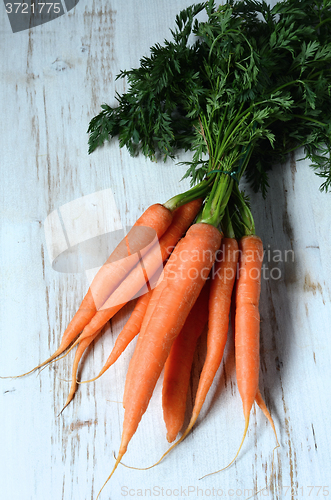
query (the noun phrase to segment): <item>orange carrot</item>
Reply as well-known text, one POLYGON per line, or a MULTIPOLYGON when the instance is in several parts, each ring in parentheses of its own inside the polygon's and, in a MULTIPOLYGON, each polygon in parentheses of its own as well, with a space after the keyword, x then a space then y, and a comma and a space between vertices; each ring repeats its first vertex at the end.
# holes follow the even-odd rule
POLYGON ((106 482, 110 479, 126 451, 128 445, 138 426, 142 416, 145 412, 157 381, 170 351, 172 344, 182 328, 207 278, 215 259, 216 252, 221 243, 221 234, 217 228, 204 222, 192 225, 186 235, 178 244, 165 266, 163 279, 161 283, 162 291, 159 301, 150 318, 145 333, 143 329, 139 336, 136 348, 131 362, 134 362, 135 376, 131 378, 131 392, 134 397, 126 399, 122 437, 119 452, 113 469, 106 482))
POLYGON ((200 378, 193 411, 190 423, 185 433, 187 435, 197 419, 209 390, 222 360, 227 337, 229 322, 229 316, 232 291, 235 279, 236 270, 239 254, 237 241, 233 238, 224 238, 222 244, 222 249, 219 260, 216 265, 214 270, 210 293, 209 306, 209 323, 207 337, 207 351, 206 358, 200 378))
POLYGON ((240 241, 240 248, 241 252, 239 274, 236 291, 235 340, 235 349, 236 369, 238 389, 243 403, 243 408, 245 420, 245 426, 243 438, 235 458, 237 457, 245 439, 249 423, 250 412, 255 400, 265 415, 268 419, 274 431, 277 443, 279 445, 273 420, 265 404, 258 388, 260 363, 259 348, 260 326, 259 303, 261 284, 261 272, 263 257, 263 245, 261 239, 254 235, 243 237, 240 241))
POLYGON ((165 364, 162 392, 162 399, 163 415, 167 431, 167 438, 168 442, 174 441, 184 422, 186 406, 187 393, 189 385, 190 374, 197 342, 208 320, 208 307, 210 283, 210 277, 199 294, 198 298, 190 312, 182 329, 172 345, 170 352, 165 364))
MULTIPOLYGON (((276 436, 277 437, 276 431, 275 428, 274 423, 269 412, 266 407, 265 403, 261 395, 259 389, 258 391, 255 400, 255 401, 258 405, 266 417, 269 421, 276 436)), ((233 338, 235 339, 235 325, 236 303, 236 281, 235 283, 232 295, 231 304, 231 322, 233 338)))
POLYGON ((239 276, 237 284, 236 295, 235 336, 235 348, 236 372, 238 388, 243 404, 243 408, 245 420, 245 429, 242 444, 244 440, 248 429, 250 412, 258 391, 259 371, 260 367, 259 350, 259 332, 260 326, 259 303, 261 284, 261 271, 263 256, 263 245, 261 239, 254 235, 243 237, 240 241, 241 256, 240 257, 239 276))

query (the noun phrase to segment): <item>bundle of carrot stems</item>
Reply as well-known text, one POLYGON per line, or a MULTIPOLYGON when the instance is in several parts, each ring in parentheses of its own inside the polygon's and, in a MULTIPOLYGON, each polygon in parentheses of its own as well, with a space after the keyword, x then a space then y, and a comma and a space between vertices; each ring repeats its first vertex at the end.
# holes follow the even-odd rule
POLYGON ((112 474, 122 459, 148 405, 154 389, 163 369, 162 406, 168 441, 173 442, 182 430, 191 368, 198 339, 207 324, 207 350, 190 421, 180 438, 161 459, 186 437, 195 424, 222 360, 228 333, 230 309, 233 321, 237 386, 242 400, 245 423, 244 433, 238 453, 246 435, 254 401, 269 420, 278 441, 273 421, 259 390, 259 306, 263 244, 255 229, 254 221, 247 198, 238 186, 243 176, 265 196, 268 188, 268 167, 287 158, 288 153, 301 147, 317 172, 324 180, 322 187, 326 192, 331 184, 330 152, 331 96, 331 0, 284 0, 272 8, 263 1, 230 1, 216 8, 213 0, 187 8, 177 16, 173 40, 151 47, 151 56, 142 58, 140 68, 122 72, 119 77, 128 79, 128 91, 117 99, 116 108, 103 104, 101 113, 91 120, 89 128, 89 152, 116 136, 134 157, 139 151, 152 160, 158 155, 175 158, 176 151, 191 150, 192 156, 186 175, 191 177, 191 188, 162 204, 155 204, 147 209, 97 273, 77 312, 65 331, 58 349, 39 368, 56 359, 66 351, 77 347, 72 370, 72 382, 65 407, 71 402, 77 388, 77 369, 83 354, 111 318, 128 302, 138 296, 135 307, 96 380, 115 362, 134 338, 139 336, 126 375, 123 402, 125 410, 121 443, 112 474), (202 13, 208 18, 198 22, 196 16, 202 13))

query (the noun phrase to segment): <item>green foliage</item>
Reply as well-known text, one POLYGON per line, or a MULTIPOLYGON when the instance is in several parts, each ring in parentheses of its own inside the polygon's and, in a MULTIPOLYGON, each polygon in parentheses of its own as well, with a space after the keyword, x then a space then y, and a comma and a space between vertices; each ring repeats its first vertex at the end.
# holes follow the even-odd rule
POLYGON ((287 153, 299 147, 304 147, 305 156, 322 179, 321 189, 328 190, 331 185, 330 135, 331 125, 331 0, 286 0, 278 3, 272 8, 263 0, 232 0, 218 7, 210 0, 204 4, 193 5, 176 16, 176 29, 171 32, 173 39, 151 47, 149 56, 141 59, 139 68, 121 72, 117 78, 127 78, 128 92, 116 96, 118 107, 112 108, 104 104, 100 114, 91 120, 89 127, 89 153, 114 136, 118 136, 120 147, 126 146, 132 156, 141 152, 151 159, 173 157, 179 149, 192 150, 192 161, 188 162, 186 176, 190 177, 193 184, 201 181, 210 171, 233 172, 239 178, 245 173, 255 190, 261 190, 264 197, 268 187, 268 171, 274 163, 285 160, 287 153), (198 21, 196 16, 203 11, 206 21, 198 21))

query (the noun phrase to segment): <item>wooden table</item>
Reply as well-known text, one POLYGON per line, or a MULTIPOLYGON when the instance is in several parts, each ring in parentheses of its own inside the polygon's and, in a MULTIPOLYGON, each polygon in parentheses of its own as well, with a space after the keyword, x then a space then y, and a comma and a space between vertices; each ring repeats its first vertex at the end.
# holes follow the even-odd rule
MULTIPOLYGON (((137 66, 152 44, 170 37, 176 13, 192 3, 188 0, 98 1, 81 0, 76 7, 57 19, 29 30, 13 33, 3 6, 0 17, 2 54, 1 63, 1 108, 0 135, 2 156, 0 189, 1 217, 1 342, 0 357, 1 375, 13 375, 25 372, 44 359, 57 347, 62 333, 78 306, 88 285, 86 273, 60 272, 53 269, 47 248, 45 221, 50 214, 68 204, 97 193, 112 193, 119 220, 123 227, 131 225, 151 203, 164 201, 188 187, 188 181, 179 182, 185 169, 174 162, 152 163, 141 157, 133 158, 114 141, 88 156, 86 127, 103 102, 115 104, 114 94, 125 89, 124 81, 114 81, 120 70, 137 66)), ((303 153, 299 151, 284 165, 275 167, 270 176, 270 189, 266 201, 243 184, 250 196, 258 233, 263 239, 266 252, 261 301, 261 361, 260 388, 274 417, 281 445, 272 464, 275 441, 271 428, 259 409, 254 408, 246 441, 236 463, 227 470, 199 481, 198 477, 225 466, 236 453, 244 427, 242 407, 235 380, 233 343, 230 335, 224 358, 198 424, 188 438, 158 467, 146 471, 130 470, 120 465, 100 498, 225 498, 243 499, 270 483, 270 487, 256 496, 274 499, 327 497, 331 494, 330 383, 330 276, 330 195, 318 191, 320 180, 305 162, 297 161, 303 153)), ((114 463, 113 452, 118 450, 123 418, 122 397, 126 371, 134 348, 134 341, 115 365, 97 382, 80 386, 73 403, 59 417, 69 386, 72 354, 42 371, 22 378, 1 380, 1 498, 8 500, 82 500, 95 498, 114 463)), ((158 382, 149 407, 123 461, 129 465, 145 467, 154 463, 167 448, 161 408, 161 386, 158 382)), ((97 373, 133 307, 129 304, 113 320, 99 341, 89 350, 79 374, 83 380, 97 373)), ((196 354, 188 398, 188 416, 202 366, 205 343, 203 339, 196 354)))

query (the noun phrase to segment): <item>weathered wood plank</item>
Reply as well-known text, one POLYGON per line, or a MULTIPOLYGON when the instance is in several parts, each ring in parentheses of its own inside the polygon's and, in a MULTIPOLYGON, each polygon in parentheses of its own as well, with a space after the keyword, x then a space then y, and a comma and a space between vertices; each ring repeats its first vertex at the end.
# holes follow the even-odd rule
MULTIPOLYGON (((0 34, 3 51, 1 70, 1 105, 0 137, 2 154, 0 188, 1 218, 1 342, 0 357, 1 375, 21 373, 47 357, 57 346, 61 335, 88 286, 85 274, 63 274, 53 270, 47 254, 44 225, 47 216, 67 203, 105 189, 112 191, 123 226, 131 225, 149 204, 164 201, 177 192, 184 169, 173 163, 153 164, 142 158, 133 159, 114 142, 88 157, 86 131, 89 120, 98 110, 102 102, 114 102, 115 91, 123 92, 124 82, 114 80, 119 70, 135 66, 151 45, 168 37, 179 9, 190 4, 189 0, 99 1, 80 0, 77 7, 61 18, 33 29, 13 34, 4 12, 0 18, 0 34)), ((271 187, 267 201, 250 192, 258 231, 263 239, 266 251, 261 307, 261 389, 274 416, 282 447, 277 453, 272 480, 273 490, 264 496, 276 499, 325 496, 330 483, 330 439, 328 429, 330 422, 330 344, 327 340, 330 321, 330 197, 318 192, 319 180, 297 154, 287 165, 275 168, 271 175, 271 187), (274 261, 277 250, 282 261, 274 261)), ((49 498, 65 500, 94 498, 113 466, 113 453, 119 446, 123 411, 121 403, 126 370, 133 350, 132 344, 111 370, 95 383, 81 386, 72 404, 57 418, 69 387, 72 355, 48 367, 37 377, 1 380, 1 488, 3 498, 12 500, 49 498)), ((235 381, 233 347, 231 338, 223 362, 196 429, 164 463, 148 471, 136 471, 120 467, 103 494, 104 498, 164 496, 197 498, 204 495, 242 498, 265 486, 271 475, 274 438, 268 424, 258 410, 254 410, 248 436, 240 457, 234 466, 218 475, 198 481, 199 476, 224 466, 234 456, 243 428, 241 404, 235 381)), ((124 462, 138 467, 152 464, 167 448, 160 404, 161 395, 159 383, 124 462)), ((95 374, 108 354, 131 309, 129 304, 112 322, 99 342, 89 350, 80 373, 83 379, 95 374)), ((203 361, 204 340, 196 357, 188 403, 189 411, 203 361)), ((183 181, 179 187, 183 189, 189 185, 183 181)))

